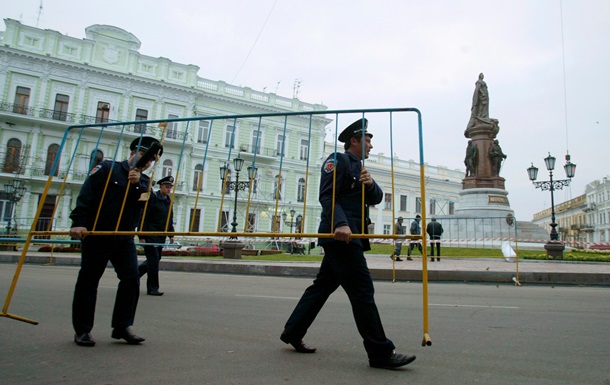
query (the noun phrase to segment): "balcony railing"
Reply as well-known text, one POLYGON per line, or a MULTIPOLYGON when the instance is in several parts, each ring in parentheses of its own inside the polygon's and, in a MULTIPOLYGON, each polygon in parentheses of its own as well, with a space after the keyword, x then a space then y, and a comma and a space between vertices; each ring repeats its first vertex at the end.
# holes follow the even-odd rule
MULTIPOLYGON (((83 114, 69 113, 51 109, 25 106, 12 103, 0 102, 0 111, 25 115, 37 118, 46 119, 64 122, 68 125, 80 125, 106 123, 117 123, 122 121, 107 119, 101 119, 97 117, 83 114)), ((162 132, 158 127, 144 124, 131 124, 125 126, 125 131, 138 134, 143 133, 151 135, 158 135, 162 132)), ((171 139, 182 140, 185 133, 177 130, 168 130, 166 137, 171 139)), ((121 130, 123 126, 111 126, 110 129, 117 131, 121 130)))

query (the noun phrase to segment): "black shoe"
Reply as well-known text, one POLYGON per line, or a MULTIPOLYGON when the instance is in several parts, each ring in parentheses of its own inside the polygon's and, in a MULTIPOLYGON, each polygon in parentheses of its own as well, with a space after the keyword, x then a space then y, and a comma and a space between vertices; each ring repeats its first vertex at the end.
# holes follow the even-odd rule
POLYGON ((430 261, 433 262, 434 262, 434 258, 431 258, 430 261))
POLYGON ((136 335, 131 331, 130 327, 125 328, 114 328, 111 337, 115 339, 124 339, 128 344, 135 345, 145 341, 145 339, 136 335))
POLYGON ((440 258, 437 258, 437 261, 440 261, 440 258))
POLYGON ((281 341, 287 344, 288 344, 292 345, 297 352, 302 353, 314 353, 317 349, 306 346, 302 340, 298 340, 292 339, 285 333, 282 333, 280 337, 281 341))
POLYGON ((409 261, 410 261, 414 260, 410 257, 407 257, 408 262, 409 261))
POLYGON ((412 362, 416 359, 416 356, 411 356, 400 354, 394 352, 388 357, 384 359, 370 359, 369 362, 370 366, 375 368, 392 369, 400 367, 408 364, 412 362))
POLYGON ((147 291, 147 295, 156 296, 161 296, 165 293, 164 292, 160 292, 157 290, 155 291, 147 291))
POLYGON ((403 261, 400 257, 396 257, 395 261, 400 261, 398 262, 403 261))
POLYGON ((74 340, 75 343, 80 346, 92 347, 95 346, 96 342, 90 333, 83 333, 81 334, 75 333, 74 340))

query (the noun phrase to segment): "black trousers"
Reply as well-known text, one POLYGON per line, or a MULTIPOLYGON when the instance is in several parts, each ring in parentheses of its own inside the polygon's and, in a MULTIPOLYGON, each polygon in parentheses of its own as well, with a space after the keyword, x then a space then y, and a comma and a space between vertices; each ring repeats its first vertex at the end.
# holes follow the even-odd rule
POLYGON ((436 253, 437 256, 441 256, 441 245, 440 238, 436 239, 432 239, 430 240, 431 256, 433 256, 435 255, 434 251, 435 247, 436 244, 437 255, 436 253))
POLYGON ((363 343, 369 359, 384 358, 391 354, 395 347, 392 341, 386 337, 374 298, 374 288, 370 273, 361 247, 353 243, 348 244, 336 242, 323 246, 325 253, 320 269, 312 285, 306 289, 296 307, 286 323, 284 332, 293 339, 302 339, 330 295, 340 286, 345 290, 350 301, 357 328, 363 339, 363 343))
POLYGON ((139 272, 139 276, 141 277, 145 274, 147 274, 147 284, 146 284, 148 292, 154 291, 158 291, 160 286, 159 281, 159 263, 161 259, 163 246, 144 246, 145 253, 146 257, 146 261, 141 263, 138 268, 139 272))
POLYGON ((81 266, 75 287, 72 309, 72 319, 75 332, 79 334, 91 332, 93 328, 96 302, 99 282, 106 269, 109 260, 112 264, 119 280, 119 284, 116 295, 111 327, 116 328, 123 328, 133 325, 139 296, 139 278, 136 248, 132 237, 127 238, 96 236, 88 236, 82 240, 82 249, 81 266))
POLYGON ((417 243, 412 242, 409 244, 408 255, 410 256, 412 251, 416 246, 421 254, 423 255, 422 247, 421 243, 417 243))

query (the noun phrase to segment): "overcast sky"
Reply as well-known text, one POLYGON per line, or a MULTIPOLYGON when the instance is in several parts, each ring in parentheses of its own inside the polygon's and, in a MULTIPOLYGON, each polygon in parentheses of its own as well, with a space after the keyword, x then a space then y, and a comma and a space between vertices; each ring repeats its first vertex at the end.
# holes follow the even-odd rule
MULTIPOLYGON (((508 157, 501 172, 506 181, 511 206, 519 220, 531 220, 533 214, 550 206, 550 193, 534 189, 525 172, 532 162, 540 169, 539 180, 549 180, 543 159, 550 151, 557 159, 555 179, 565 179, 563 166, 567 149, 577 167, 571 188, 555 193, 557 203, 583 194, 586 184, 609 175, 610 127, 610 1, 606 0, 286 0, 224 0, 120 1, 44 0, 39 15, 40 0, 9 1, 2 6, 2 16, 78 38, 85 38, 85 28, 94 24, 109 24, 132 32, 142 43, 140 53, 200 67, 199 76, 289 97, 295 96, 295 81, 299 81, 298 98, 307 103, 323 103, 330 109, 350 109, 416 107, 423 113, 424 155, 426 163, 462 170, 467 140, 463 134, 469 119, 474 85, 480 72, 484 73, 490 96, 490 117, 499 120, 500 130, 497 138, 508 157)), ((401 159, 420 159, 414 131, 394 136, 394 153, 401 159)), ((390 154, 388 141, 379 136, 373 139, 374 151, 390 154)))

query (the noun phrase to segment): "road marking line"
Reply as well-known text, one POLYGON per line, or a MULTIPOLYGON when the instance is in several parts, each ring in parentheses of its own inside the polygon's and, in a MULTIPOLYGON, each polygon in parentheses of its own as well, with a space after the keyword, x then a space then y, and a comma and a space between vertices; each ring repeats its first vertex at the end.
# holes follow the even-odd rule
POLYGON ((479 308, 487 308, 508 309, 519 309, 519 307, 511 306, 504 306, 484 305, 469 305, 449 304, 429 304, 429 306, 450 307, 458 307, 479 308))

